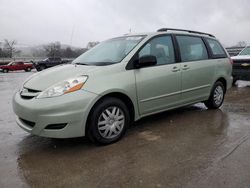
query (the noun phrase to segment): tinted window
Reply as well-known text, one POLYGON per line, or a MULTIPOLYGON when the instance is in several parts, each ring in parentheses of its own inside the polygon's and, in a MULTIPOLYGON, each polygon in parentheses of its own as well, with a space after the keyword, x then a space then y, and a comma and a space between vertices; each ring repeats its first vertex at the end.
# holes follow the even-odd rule
POLYGON ((218 41, 210 39, 206 39, 212 51, 212 54, 216 56, 226 56, 225 52, 221 45, 220 45, 218 41))
POLYGON ((208 54, 204 43, 202 39, 198 37, 186 36, 177 36, 177 40, 179 45, 181 56, 182 61, 186 62, 187 61, 195 61, 199 60, 208 59, 208 54))
POLYGON ((156 56, 158 65, 164 64, 168 64, 176 62, 175 61, 174 50, 172 41, 171 36, 161 36, 163 37, 158 37, 151 40, 143 47, 139 53, 139 57, 141 57, 147 55, 152 55, 156 56))

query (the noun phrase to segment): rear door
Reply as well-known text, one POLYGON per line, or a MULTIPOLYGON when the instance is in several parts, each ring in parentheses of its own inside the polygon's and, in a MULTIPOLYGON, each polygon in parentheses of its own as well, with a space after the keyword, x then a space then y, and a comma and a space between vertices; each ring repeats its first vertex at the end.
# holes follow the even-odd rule
POLYGON ((195 102, 207 99, 210 93, 211 85, 214 76, 215 68, 214 61, 209 58, 208 51, 206 45, 201 37, 196 36, 184 35, 176 35, 176 39, 179 47, 180 56, 181 60, 181 68, 182 92, 181 96, 183 104, 195 102))
POLYGON ((181 87, 181 83, 180 64, 176 62, 175 54, 171 35, 167 35, 165 36, 160 36, 152 39, 146 43, 142 49, 138 52, 138 58, 147 55, 152 55, 156 56, 157 60, 157 65, 149 67, 139 68, 141 69, 135 69, 136 84, 139 109, 141 115, 153 113, 159 111, 179 105, 180 99, 181 87))

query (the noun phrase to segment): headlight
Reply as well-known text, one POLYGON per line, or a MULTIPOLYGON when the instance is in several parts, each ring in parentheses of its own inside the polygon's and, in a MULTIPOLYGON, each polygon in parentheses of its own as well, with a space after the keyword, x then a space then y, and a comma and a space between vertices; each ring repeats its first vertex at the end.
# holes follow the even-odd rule
POLYGON ((88 77, 86 76, 77 76, 79 77, 68 79, 66 80, 58 83, 48 88, 42 92, 36 97, 39 98, 44 98, 60 96, 64 94, 76 91, 81 89, 85 82, 87 81, 88 77))

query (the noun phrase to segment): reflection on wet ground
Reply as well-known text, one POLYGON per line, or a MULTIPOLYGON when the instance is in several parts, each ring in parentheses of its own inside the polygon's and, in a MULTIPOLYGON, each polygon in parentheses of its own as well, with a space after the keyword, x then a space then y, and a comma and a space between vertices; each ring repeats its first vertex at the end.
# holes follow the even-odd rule
POLYGON ((2 81, 2 74, 0 78, 0 92, 2 100, 0 102, 0 137, 2 141, 0 145, 0 183, 1 187, 27 186, 34 187, 122 187, 249 187, 250 181, 250 88, 232 88, 228 93, 223 107, 219 110, 207 110, 203 104, 199 104, 151 116, 138 121, 128 131, 125 137, 117 143, 108 146, 98 147, 94 145, 85 138, 67 139, 58 140, 38 137, 29 135, 16 126, 10 104, 12 95, 16 87, 28 74, 17 74, 7 75, 2 81))

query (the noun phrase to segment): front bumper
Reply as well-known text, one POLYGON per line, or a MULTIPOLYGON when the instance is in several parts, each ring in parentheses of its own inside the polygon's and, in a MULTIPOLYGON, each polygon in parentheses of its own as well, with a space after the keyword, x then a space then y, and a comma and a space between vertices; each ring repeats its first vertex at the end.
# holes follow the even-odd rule
POLYGON ((19 126, 26 131, 32 134, 41 136, 46 137, 59 138, 63 138, 80 137, 85 135, 85 127, 87 119, 88 114, 98 95, 84 90, 80 90, 75 92, 63 95, 58 97, 39 99, 34 98, 32 99, 23 99, 18 91, 13 98, 13 109, 17 117, 16 121, 19 126), (62 128, 58 129, 47 129, 50 124, 66 124, 66 126, 62 128))
POLYGON ((232 74, 234 78, 234 80, 248 80, 249 82, 250 78, 250 69, 238 69, 240 70, 236 69, 236 70, 234 69, 232 73, 232 74))

